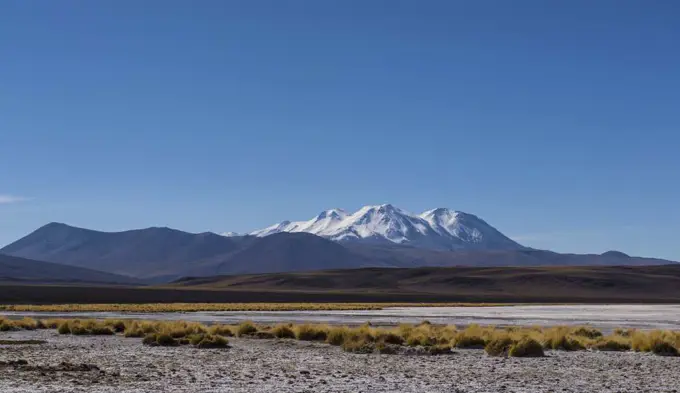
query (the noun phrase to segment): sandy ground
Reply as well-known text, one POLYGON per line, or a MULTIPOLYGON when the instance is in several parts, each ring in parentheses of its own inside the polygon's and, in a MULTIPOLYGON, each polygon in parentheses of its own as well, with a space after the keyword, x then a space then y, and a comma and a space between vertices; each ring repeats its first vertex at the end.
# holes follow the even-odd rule
POLYGON ((536 359, 509 359, 488 357, 482 350, 458 350, 449 355, 433 356, 398 355, 361 355, 344 353, 338 347, 287 340, 250 340, 232 339, 230 349, 152 348, 143 346, 140 339, 117 337, 85 337, 61 336, 52 331, 0 333, 0 339, 44 339, 49 343, 40 345, 0 345, 0 392, 289 392, 525 392, 680 392, 680 359, 635 353, 549 352, 547 357, 536 359))
POLYGON ((618 327, 628 328, 680 330, 680 305, 520 305, 509 307, 417 307, 389 308, 382 310, 350 311, 242 312, 203 312, 143 314, 135 313, 66 313, 2 312, 7 316, 15 318, 26 316, 37 318, 63 317, 76 318, 120 318, 174 320, 180 319, 209 323, 238 323, 247 319, 262 323, 291 322, 312 322, 336 324, 359 324, 369 321, 374 324, 418 323, 425 320, 438 324, 468 325, 474 323, 485 325, 541 325, 545 326, 566 325, 582 325, 587 324, 609 332, 618 327))

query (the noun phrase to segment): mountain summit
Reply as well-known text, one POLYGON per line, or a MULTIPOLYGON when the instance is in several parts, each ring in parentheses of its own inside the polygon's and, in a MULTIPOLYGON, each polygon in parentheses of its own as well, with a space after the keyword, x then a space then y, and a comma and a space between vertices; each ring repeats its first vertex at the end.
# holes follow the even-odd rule
POLYGON ((251 235, 261 237, 283 232, 307 232, 339 242, 391 243, 422 248, 441 250, 507 250, 520 249, 524 247, 507 237, 483 220, 474 215, 439 207, 416 216, 390 204, 365 206, 352 214, 340 209, 331 209, 322 212, 310 220, 293 222, 285 221, 251 233, 251 235))

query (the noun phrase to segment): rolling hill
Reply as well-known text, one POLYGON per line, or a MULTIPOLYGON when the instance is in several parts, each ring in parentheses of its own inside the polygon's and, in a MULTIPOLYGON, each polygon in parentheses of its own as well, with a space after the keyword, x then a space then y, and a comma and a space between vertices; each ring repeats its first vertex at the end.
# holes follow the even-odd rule
POLYGON ((89 283, 112 284, 140 284, 140 281, 131 277, 102 272, 90 269, 63 265, 53 263, 37 261, 0 254, 0 281, 5 282, 12 282, 19 283, 23 282, 62 283, 89 283))
POLYGON ((303 293, 319 296, 348 295, 370 297, 391 295, 416 299, 472 301, 535 302, 569 301, 580 302, 612 301, 616 302, 635 301, 680 301, 680 264, 659 266, 531 267, 468 267, 446 268, 368 268, 360 269, 212 277, 202 278, 186 278, 173 283, 171 287, 189 290, 204 290, 269 293, 303 293))

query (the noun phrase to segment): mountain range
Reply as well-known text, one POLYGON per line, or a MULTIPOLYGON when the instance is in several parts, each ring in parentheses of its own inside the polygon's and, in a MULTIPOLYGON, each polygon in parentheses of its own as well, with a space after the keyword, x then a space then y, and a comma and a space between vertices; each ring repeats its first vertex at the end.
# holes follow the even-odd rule
MULTIPOLYGON (((55 264, 51 269, 76 267, 86 269, 81 275, 85 278, 92 270, 116 276, 98 279, 109 282, 121 282, 120 276, 154 282, 166 282, 183 277, 286 272, 373 267, 395 268, 472 266, 545 266, 658 265, 672 263, 666 260, 634 257, 618 252, 600 254, 564 254, 527 248, 513 241, 480 218, 470 214, 444 209, 430 210, 419 215, 410 214, 391 205, 365 206, 353 214, 337 209, 324 211, 309 221, 285 222, 245 235, 231 233, 220 235, 209 232, 195 234, 174 229, 157 227, 116 232, 103 232, 56 223, 46 225, 0 250, 0 254, 55 264)), ((63 273, 78 276, 77 270, 63 273)))
MULTIPOLYGON (((443 208, 429 210, 419 215, 409 213, 390 204, 366 206, 353 213, 349 213, 341 209, 333 209, 324 211, 308 221, 299 221, 295 222, 285 221, 260 230, 255 231, 249 234, 260 237, 283 232, 304 232, 314 234, 341 243, 357 242, 376 244, 396 244, 428 249, 444 250, 516 250, 524 248, 475 215, 443 208)), ((226 236, 234 236, 234 232, 228 232, 226 236)))

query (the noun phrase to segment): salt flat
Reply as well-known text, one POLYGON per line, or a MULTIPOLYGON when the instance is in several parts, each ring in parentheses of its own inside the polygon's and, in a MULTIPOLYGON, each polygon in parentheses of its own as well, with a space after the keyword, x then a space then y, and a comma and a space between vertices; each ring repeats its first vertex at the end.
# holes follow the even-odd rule
POLYGON ((359 324, 369 321, 375 324, 417 323, 426 320, 439 324, 467 325, 474 323, 489 325, 577 325, 586 324, 608 331, 616 327, 650 329, 663 329, 680 330, 680 305, 520 305, 497 307, 417 307, 389 308, 381 310, 351 311, 238 312, 195 312, 173 313, 110 313, 106 312, 70 313, 8 312, 1 313, 10 317, 30 316, 35 318, 46 317, 119 318, 159 320, 188 320, 206 323, 234 323, 247 320, 263 323, 286 322, 309 322, 339 324, 359 324))

